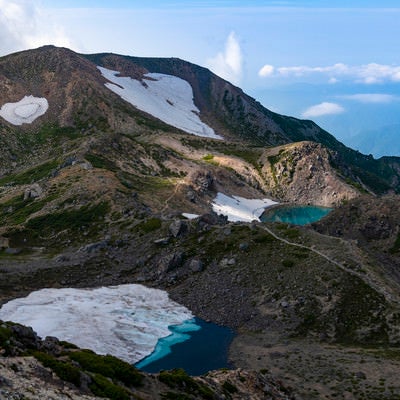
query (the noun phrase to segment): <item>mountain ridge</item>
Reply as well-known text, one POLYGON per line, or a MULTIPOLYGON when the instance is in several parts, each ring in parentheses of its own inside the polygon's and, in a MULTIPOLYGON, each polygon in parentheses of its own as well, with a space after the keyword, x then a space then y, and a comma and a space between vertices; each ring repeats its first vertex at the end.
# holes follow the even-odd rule
MULTIPOLYGON (((50 79, 48 75, 40 79, 46 84, 46 89, 42 88, 42 95, 54 96, 54 102, 62 112, 58 115, 52 110, 41 120, 66 126, 75 126, 84 130, 101 122, 115 130, 125 131, 139 128, 132 116, 138 113, 130 109, 122 114, 109 104, 102 102, 98 105, 90 104, 79 104, 79 98, 82 90, 95 96, 112 98, 112 102, 118 104, 117 109, 128 110, 126 105, 121 105, 123 100, 112 97, 104 88, 100 88, 100 82, 106 83, 94 69, 98 64, 115 69, 121 68, 121 73, 134 77, 143 76, 145 71, 172 74, 189 82, 194 90, 194 99, 205 122, 209 121, 216 131, 232 140, 243 140, 257 146, 277 145, 306 140, 317 141, 330 149, 337 167, 345 177, 356 182, 360 179, 370 190, 381 193, 393 190, 397 191, 399 157, 391 158, 391 164, 387 163, 385 157, 377 160, 346 147, 311 121, 282 116, 266 109, 252 98, 244 94, 242 90, 219 78, 206 69, 179 59, 140 58, 106 53, 94 55, 81 55, 70 50, 51 46, 46 46, 35 50, 17 53, 12 56, 14 66, 28 54, 33 54, 35 68, 25 65, 24 70, 29 71, 32 76, 19 77, 20 85, 12 92, 15 100, 15 93, 20 93, 21 98, 27 92, 20 86, 24 80, 32 94, 39 93, 38 72, 39 65, 49 62, 54 70, 62 67, 65 75, 65 67, 71 76, 74 65, 79 66, 80 75, 85 71, 83 78, 74 75, 75 83, 59 82, 62 94, 53 92, 52 88, 57 80, 54 76, 50 79), (65 99, 75 99, 66 103, 65 99), (95 118, 97 123, 93 124, 95 118)), ((5 78, 14 76, 11 67, 5 68, 7 57, 2 57, 1 72, 5 78)), ((11 92, 2 90, 2 103, 10 100, 11 92)))

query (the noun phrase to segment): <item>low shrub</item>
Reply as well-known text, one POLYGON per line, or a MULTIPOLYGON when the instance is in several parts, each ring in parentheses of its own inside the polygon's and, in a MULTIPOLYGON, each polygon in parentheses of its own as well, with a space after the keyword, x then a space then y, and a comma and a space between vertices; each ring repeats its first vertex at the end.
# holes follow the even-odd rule
POLYGON ((92 382, 88 385, 93 394, 100 397, 104 397, 113 400, 130 400, 131 397, 128 391, 121 387, 116 385, 109 380, 105 377, 96 373, 92 378, 92 382))
POLYGON ((179 389, 183 390, 190 394, 199 395, 204 399, 208 400, 212 400, 215 398, 214 393, 211 389, 206 386, 199 384, 182 369, 174 369, 170 371, 161 371, 159 375, 159 380, 164 383, 168 386, 172 388, 179 389))
POLYGON ((100 374, 107 377, 118 380, 128 386, 137 386, 141 384, 143 379, 142 375, 134 366, 115 357, 110 355, 103 356, 95 354, 95 353, 89 350, 84 350, 80 351, 69 352, 69 357, 80 364, 83 369, 91 372, 100 374))
POLYGON ((135 228, 145 233, 149 233, 154 231, 160 229, 162 225, 161 220, 157 218, 150 218, 136 225, 135 228))
POLYGON ((237 387, 234 385, 228 380, 226 380, 222 385, 223 390, 228 393, 231 394, 237 393, 238 391, 237 387))
POLYGON ((63 380, 74 384, 75 386, 79 387, 81 383, 81 373, 79 369, 69 363, 57 360, 57 359, 50 355, 42 352, 35 351, 32 355, 46 367, 50 368, 59 378, 63 380))
POLYGON ((30 219, 26 224, 26 228, 33 230, 39 230, 42 235, 50 234, 53 232, 59 232, 66 229, 74 231, 81 229, 81 227, 87 227, 97 222, 105 216, 109 210, 109 204, 106 202, 103 202, 93 205, 87 205, 78 209, 66 210, 62 212, 47 214, 30 219))
POLYGON ((295 262, 293 260, 289 259, 285 259, 282 261, 282 265, 286 268, 290 268, 294 266, 295 264, 295 262))

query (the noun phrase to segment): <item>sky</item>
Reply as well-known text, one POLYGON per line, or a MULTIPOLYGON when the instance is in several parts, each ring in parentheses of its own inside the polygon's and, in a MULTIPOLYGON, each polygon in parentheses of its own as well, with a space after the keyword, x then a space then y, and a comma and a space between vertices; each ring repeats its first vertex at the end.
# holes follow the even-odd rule
POLYGON ((400 98, 400 0, 241 0, 152 0, 95 0, 0 0, 0 55, 48 44, 64 46, 83 53, 110 52, 137 56, 178 57, 209 68, 217 74, 237 85, 271 109, 281 113, 314 120, 343 140, 360 134, 366 127, 371 128, 400 124, 400 98), (371 115, 370 105, 390 110, 390 117, 383 119, 381 110, 375 117, 371 115), (359 125, 349 117, 356 112, 361 114, 359 125))

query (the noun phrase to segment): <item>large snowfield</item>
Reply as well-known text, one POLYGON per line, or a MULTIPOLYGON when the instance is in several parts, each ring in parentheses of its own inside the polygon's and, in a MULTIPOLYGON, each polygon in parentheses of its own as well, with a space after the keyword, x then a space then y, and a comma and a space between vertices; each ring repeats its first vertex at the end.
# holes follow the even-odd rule
MULTIPOLYGON (((93 289, 75 289, 71 288, 55 289, 44 289, 33 292, 26 297, 13 300, 3 305, 0 311, 0 319, 13 321, 32 327, 40 337, 52 336, 75 344, 82 348, 88 348, 100 354, 111 354, 131 363, 135 363, 152 353, 159 339, 171 335, 168 326, 181 324, 192 319, 193 315, 188 309, 169 299, 167 292, 161 290, 148 288, 137 284, 123 285, 93 289)), ((175 337, 176 342, 182 341, 175 337)))
POLYGON ((18 102, 10 103, 6 103, 1 107, 0 112, 0 116, 10 123, 14 125, 21 125, 24 123, 30 124, 39 117, 45 114, 49 107, 48 102, 46 98, 40 98, 36 97, 32 96, 26 96, 18 102))
POLYGON ((136 80, 129 77, 121 77, 117 76, 120 72, 107 69, 99 66, 98 68, 104 77, 112 83, 105 83, 106 87, 137 108, 150 114, 168 124, 194 135, 218 139, 222 139, 222 137, 216 134, 212 128, 200 120, 199 114, 199 110, 195 105, 193 101, 193 91, 191 85, 186 81, 174 76, 156 73, 151 73, 145 74, 142 81, 136 80))
POLYGON ((279 203, 269 199, 248 199, 238 196, 228 196, 222 193, 218 193, 212 204, 213 211, 214 211, 218 214, 224 215, 228 217, 228 221, 236 222, 241 221, 246 222, 250 222, 254 220, 260 221, 259 216, 260 217, 266 208, 279 203))

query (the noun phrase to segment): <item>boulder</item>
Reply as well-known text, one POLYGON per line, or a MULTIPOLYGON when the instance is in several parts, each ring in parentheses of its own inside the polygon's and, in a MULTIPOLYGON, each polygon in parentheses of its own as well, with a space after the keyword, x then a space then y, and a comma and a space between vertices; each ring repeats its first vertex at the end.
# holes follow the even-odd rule
POLYGON ((177 268, 181 266, 182 266, 184 259, 184 253, 180 251, 176 251, 176 252, 167 255, 161 258, 158 263, 157 267, 157 271, 159 275, 172 271, 177 268))
POLYGON ((21 345, 22 348, 26 347, 32 349, 37 349, 40 342, 39 338, 32 328, 17 324, 10 326, 11 331, 12 331, 16 341, 15 345, 21 345))
POLYGON ((88 244, 80 248, 78 251, 81 252, 91 253, 99 250, 107 248, 108 244, 108 240, 104 240, 97 242, 88 244))
POLYGON ((249 244, 247 242, 243 242, 239 244, 239 250, 243 251, 247 251, 249 248, 249 244))
POLYGON ((205 225, 223 225, 227 224, 228 220, 227 216, 225 216, 221 214, 219 215, 213 211, 209 212, 211 213, 204 214, 200 216, 197 220, 197 222, 200 226, 205 225))
POLYGON ((169 227, 169 231, 172 236, 176 238, 181 236, 185 234, 188 230, 188 225, 186 221, 180 220, 176 220, 172 222, 169 227))
POLYGON ((9 246, 9 239, 5 237, 1 237, 0 235, 0 248, 8 248, 9 246))
POLYGON ((41 345, 41 349, 45 350, 47 352, 52 354, 53 355, 59 355, 61 352, 61 347, 58 338, 52 336, 48 336, 42 341, 41 345))
POLYGON ((32 199, 39 197, 43 194, 43 190, 40 186, 40 185, 36 183, 25 189, 24 194, 24 200, 29 200, 27 199, 34 198, 32 199))
POLYGON ((198 259, 192 259, 189 264, 189 267, 192 272, 199 272, 203 271, 204 267, 204 265, 202 261, 198 259))
POLYGON ((154 244, 159 245, 167 245, 169 242, 169 238, 167 237, 165 238, 161 238, 154 240, 154 244))

